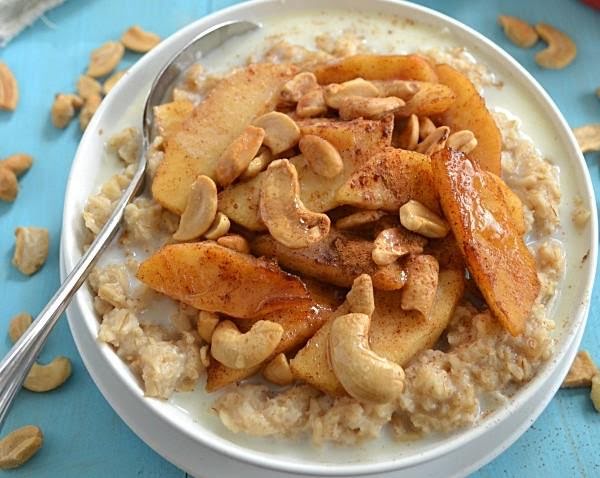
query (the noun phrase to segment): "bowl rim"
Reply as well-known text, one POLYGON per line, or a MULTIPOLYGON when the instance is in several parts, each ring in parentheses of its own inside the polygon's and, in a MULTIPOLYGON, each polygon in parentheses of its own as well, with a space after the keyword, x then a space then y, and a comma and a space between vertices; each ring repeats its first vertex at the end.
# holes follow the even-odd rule
MULTIPOLYGON (((231 457, 260 467, 287 472, 315 475, 346 475, 369 474, 411 467, 445 455, 475 440, 498 423, 505 420, 532 397, 541 384, 548 379, 569 350, 580 328, 585 327, 597 261, 597 243, 591 239, 588 260, 591 264, 581 288, 581 299, 571 322, 570 332, 563 347, 541 368, 533 379, 519 390, 507 405, 495 411, 470 428, 459 432, 430 450, 375 463, 331 464, 308 464, 289 461, 277 455, 269 455, 241 446, 222 437, 215 442, 201 425, 193 430, 163 411, 164 404, 156 400, 144 398, 138 384, 126 377, 111 358, 121 361, 107 344, 100 344, 102 354, 128 391, 139 397, 143 406, 180 432, 205 446, 231 457)), ((480 51, 493 56, 497 62, 514 73, 532 94, 533 100, 543 109, 550 114, 560 141, 569 152, 570 161, 576 160, 578 173, 582 173, 586 191, 580 191, 588 198, 594 198, 590 175, 571 131, 562 115, 550 97, 534 78, 522 66, 500 47, 473 29, 450 17, 432 9, 401 0, 377 0, 372 7, 360 8, 375 11, 384 4, 403 7, 403 16, 417 13, 431 21, 443 23, 455 33, 470 37, 480 51)), ((199 32, 241 12, 240 19, 246 19, 253 6, 267 4, 283 6, 288 2, 284 0, 250 0, 212 13, 195 21, 172 34, 130 68, 124 78, 114 87, 115 93, 124 88, 128 78, 143 70, 150 61, 178 40, 193 32, 199 32)), ((77 260, 76 233, 72 223, 69 202, 65 200, 60 252, 65 271, 71 270, 77 260)), ((102 103, 83 136, 75 154, 74 163, 80 158, 85 145, 95 133, 101 118, 111 104, 110 100, 102 103)), ((597 237, 598 226, 595 200, 590 200, 591 212, 590 237, 597 237)), ((71 323, 72 308, 77 307, 84 316, 83 293, 78 293, 67 313, 71 323)), ((72 167, 65 191, 70 191, 76 181, 72 167)), ((84 358, 85 366, 94 379, 94 374, 84 358)), ((75 340, 82 358, 86 355, 75 340)), ((346 0, 347 8, 352 8, 351 1, 346 0)), ((109 391, 102 390, 108 401, 109 391)), ((61 280, 66 275, 61 269, 61 280)), ((336 4, 335 8, 344 8, 336 4)))

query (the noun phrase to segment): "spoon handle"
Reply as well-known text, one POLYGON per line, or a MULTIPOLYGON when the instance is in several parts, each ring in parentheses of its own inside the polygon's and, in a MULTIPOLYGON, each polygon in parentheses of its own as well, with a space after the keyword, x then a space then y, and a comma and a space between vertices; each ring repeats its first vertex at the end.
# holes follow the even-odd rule
POLYGON ((0 431, 6 416, 16 395, 40 352, 49 334, 74 295, 83 283, 100 255, 107 247, 118 230, 126 207, 142 187, 144 180, 147 161, 142 153, 138 166, 129 185, 106 223, 88 249, 78 262, 49 302, 39 314, 31 325, 13 346, 9 352, 0 363, 0 431))

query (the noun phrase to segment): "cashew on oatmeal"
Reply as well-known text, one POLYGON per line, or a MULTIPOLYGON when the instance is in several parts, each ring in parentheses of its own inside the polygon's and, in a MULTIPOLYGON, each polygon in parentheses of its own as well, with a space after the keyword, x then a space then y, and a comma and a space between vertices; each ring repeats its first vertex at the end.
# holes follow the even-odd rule
MULTIPOLYGON (((434 50, 384 57, 363 51, 356 38, 346 35, 341 45, 321 35, 316 52, 275 39, 264 56, 217 79, 198 66, 179 84, 173 101, 155 108, 157 137, 150 148, 151 191, 128 206, 118 248, 122 257, 97 266, 88 280, 100 322, 99 339, 111 345, 139 379, 147 396, 167 399, 175 392, 192 390, 202 377, 207 393, 218 392, 213 407, 224 426, 235 432, 264 436, 310 435, 315 443, 334 442, 348 445, 377 437, 386 425, 401 440, 467 427, 530 381, 553 352, 552 323, 546 314, 563 272, 565 257, 561 243, 552 236, 559 227, 559 173, 520 130, 518 120, 504 110, 490 111, 480 93, 485 86, 496 86, 495 78, 462 49, 434 50)), ((132 176, 140 134, 130 128, 109 141, 108 147, 124 166, 89 199, 83 213, 87 242, 99 231, 132 176)))

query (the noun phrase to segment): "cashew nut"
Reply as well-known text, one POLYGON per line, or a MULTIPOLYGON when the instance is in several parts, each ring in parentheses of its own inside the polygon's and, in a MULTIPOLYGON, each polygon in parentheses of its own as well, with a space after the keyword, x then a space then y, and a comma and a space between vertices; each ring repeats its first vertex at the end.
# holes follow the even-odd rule
POLYGON ((209 349, 210 349, 209 345, 204 344, 200 349, 200 360, 202 364, 207 369, 210 365, 210 353, 209 349))
POLYGON ((343 99, 353 96, 361 97, 365 98, 370 97, 376 97, 380 96, 379 89, 372 83, 361 78, 357 78, 340 84, 331 84, 324 87, 324 98, 327 105, 332 108, 339 109, 343 99))
POLYGON ((373 97, 347 96, 339 100, 339 115, 342 120, 350 120, 362 117, 370 119, 380 119, 387 114, 394 112, 406 104, 402 99, 395 97, 387 97, 383 98, 373 97))
POLYGON ((197 331, 199 335, 205 342, 210 343, 214 330, 220 321, 220 317, 217 313, 200 310, 198 315, 197 324, 197 331))
POLYGON ((328 141, 316 135, 304 135, 299 142, 299 148, 303 157, 314 172, 319 175, 328 178, 333 178, 342 172, 343 168, 343 161, 337 149, 328 141))
POLYGON ((80 112, 79 119, 80 124, 80 128, 83 132, 86 129, 92 117, 95 113, 99 107, 102 100, 101 95, 93 95, 87 98, 80 112))
POLYGON ((253 124, 258 127, 264 129, 264 135, 263 144, 267 146, 275 156, 276 155, 293 147, 297 144, 300 138, 300 130, 296 123, 287 115, 283 113, 274 111, 263 115, 254 120, 253 124))
POLYGON ((424 117, 419 118, 419 140, 421 141, 423 140, 435 131, 437 127, 435 125, 433 121, 428 117, 424 116, 424 117))
POLYGON ((322 115, 327 112, 327 106, 325 102, 323 89, 319 88, 308 92, 300 98, 296 106, 296 113, 299 117, 304 118, 314 117, 322 115))
POLYGON ((272 154, 269 149, 265 147, 261 147, 259 151, 257 156, 251 160, 246 169, 240 176, 240 180, 247 180, 251 179, 255 177, 267 167, 274 159, 272 154))
POLYGON ((74 116, 76 109, 80 108, 83 104, 83 100, 79 96, 71 94, 64 94, 60 93, 56 95, 51 108, 51 120, 53 125, 58 128, 65 128, 74 116))
POLYGON ((231 224, 229 219, 226 215, 221 212, 217 212, 214 220, 207 232, 204 235, 206 239, 215 240, 224 235, 229 231, 231 224))
POLYGON ((576 45, 571 38, 561 31, 550 25, 542 23, 538 23, 535 28, 540 37, 548 44, 547 48, 537 53, 534 59, 541 67, 551 69, 562 69, 569 65, 575 58, 577 53, 577 49, 576 45))
POLYGON ((346 301, 348 312, 364 314, 370 317, 373 313, 375 309, 375 305, 372 281, 371 276, 367 274, 362 274, 353 281, 352 287, 346 296, 346 301))
POLYGON ((398 147, 402 149, 410 150, 414 150, 418 144, 420 131, 419 124, 419 119, 416 115, 412 114, 408 119, 404 128, 400 133, 397 138, 396 142, 398 147))
POLYGON ((316 77, 312 72, 302 72, 298 74, 284 85, 281 92, 281 97, 284 101, 296 103, 308 92, 319 87, 316 77))
POLYGON ((329 234, 330 224, 330 218, 325 214, 313 212, 306 209, 299 196, 299 183, 296 168, 286 159, 273 161, 267 168, 260 193, 259 209, 262 220, 275 240, 290 248, 302 248, 321 240, 329 234))
POLYGON ((582 153, 593 151, 600 151, 600 124, 591 124, 576 128, 573 131, 577 141, 582 153))
POLYGON ((440 150, 444 147, 449 136, 450 129, 446 126, 442 126, 437 128, 431 133, 421 142, 417 145, 416 150, 417 152, 428 155, 431 155, 440 150))
POLYGON ((378 234, 374 241, 374 247, 372 251, 372 258, 375 263, 380 266, 388 265, 394 262, 399 258, 407 254, 420 254, 423 250, 424 243, 417 240, 411 240, 407 238, 407 234, 403 233, 401 229, 395 227, 393 228, 385 229, 378 234))
POLYGON ((123 76, 124 76, 127 70, 121 70, 116 72, 106 79, 102 86, 102 91, 104 95, 108 95, 109 93, 123 76))
POLYGON ((60 386, 70 377, 72 369, 70 360, 63 356, 54 358, 49 364, 41 365, 37 363, 33 365, 29 373, 23 383, 23 387, 32 392, 45 392, 53 390, 60 386))
POLYGON ((437 290, 438 284, 439 264, 435 257, 428 255, 413 255, 406 261, 405 268, 408 277, 405 285, 402 290, 401 304, 401 308, 405 310, 415 310, 421 313, 425 318, 429 317, 433 305, 437 290))
POLYGON ((9 156, 0 161, 0 168, 6 167, 13 172, 18 176, 22 174, 31 168, 33 161, 32 156, 25 154, 21 153, 17 153, 9 156))
POLYGON ((43 444, 43 433, 39 427, 31 425, 27 425, 13 431, 0 440, 0 469, 12 469, 20 467, 36 454, 43 444))
POLYGON ((181 217, 178 229, 174 234, 173 238, 178 241, 184 241, 194 239, 205 233, 211 226, 215 218, 217 211, 217 188, 213 180, 209 176, 202 175, 197 177, 191 187, 187 203, 181 217))
POLYGON ((292 383, 294 379, 288 360, 284 353, 280 353, 273 358, 262 370, 262 374, 264 378, 273 383, 282 386, 288 385, 292 383))
POLYGON ((476 138, 474 134, 469 130, 462 130, 451 134, 448 138, 446 142, 446 146, 458 151, 468 154, 474 150, 478 143, 476 138))
POLYGON ((334 319, 330 329, 328 349, 331 366, 336 376, 348 394, 360 401, 379 403, 389 403, 395 401, 403 391, 405 375, 401 366, 378 355, 369 348, 368 333, 370 325, 370 318, 367 314, 355 313, 350 313, 334 319))
POLYGON ((250 125, 223 151, 216 164, 215 175, 216 180, 222 187, 227 187, 245 171, 250 163, 257 154, 262 144, 265 137, 265 131, 261 128, 250 125))
POLYGON ((219 323, 212 334, 211 349, 211 356, 227 367, 238 369, 242 369, 256 366, 268 359, 276 349, 283 334, 283 327, 279 324, 265 320, 258 320, 247 333, 241 333, 233 322, 226 320, 219 323))
POLYGON ((76 87, 78 94, 81 99, 86 100, 93 96, 100 95, 102 91, 102 85, 98 81, 91 77, 86 75, 81 75, 78 80, 76 87))
POLYGON ((145 31, 139 26, 136 25, 131 27, 122 34, 121 41, 126 48, 132 51, 140 53, 144 53, 149 51, 157 45, 160 41, 160 37, 154 33, 145 31))
POLYGON ((596 411, 600 413, 600 372, 593 377, 592 376, 591 386, 590 397, 596 411))
POLYGON ((449 233, 449 224, 442 218, 422 204, 415 200, 411 200, 400 207, 399 213, 401 225, 409 230, 429 238, 443 238, 449 233))
POLYGON ((379 89, 379 96, 385 97, 390 96, 394 96, 402 99, 406 101, 416 94, 420 88, 419 82, 407 80, 377 80, 371 82, 379 89))
POLYGON ((17 177, 15 173, 10 169, 6 167, 0 167, 0 200, 11 202, 15 200, 18 194, 19 188, 17 177))
POLYGON ((15 267, 25 275, 31 275, 38 271, 47 259, 49 247, 49 234, 47 229, 34 227, 17 227, 15 230, 15 249, 12 262, 15 267))
POLYGON ((18 84, 14 75, 7 65, 1 62, 0 63, 0 109, 12 111, 15 110, 19 99, 19 91, 18 84))
POLYGON ((124 46, 119 42, 109 41, 92 51, 86 75, 96 78, 101 77, 113 71, 122 59, 124 52, 124 46))
POLYGON ((249 254, 250 252, 250 247, 248 241, 244 237, 237 234, 228 234, 217 239, 217 244, 222 246, 242 253, 249 254))
POLYGON ((387 214, 383 211, 373 210, 362 210, 355 213, 351 214, 336 221, 335 226, 338 229, 342 230, 359 228, 368 224, 371 224, 377 221, 387 214))
POLYGON ((19 313, 11 319, 9 326, 8 333, 10 338, 13 343, 16 342, 32 323, 32 318, 30 314, 24 313, 19 313))
POLYGON ((504 15, 500 15, 498 18, 498 22, 502 27, 505 34, 512 43, 522 48, 531 48, 538 40, 538 34, 534 28, 526 22, 516 17, 504 15))

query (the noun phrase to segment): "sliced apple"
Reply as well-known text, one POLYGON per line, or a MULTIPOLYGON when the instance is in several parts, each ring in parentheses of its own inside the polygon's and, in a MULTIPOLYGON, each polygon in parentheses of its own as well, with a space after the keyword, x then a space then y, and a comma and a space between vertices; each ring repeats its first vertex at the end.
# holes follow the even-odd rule
POLYGON ((140 281, 157 291, 201 310, 223 313, 236 318, 252 319, 277 310, 310 303, 310 296, 304 284, 298 277, 282 271, 276 264, 220 246, 213 242, 206 241, 197 243, 185 243, 164 246, 141 264, 138 270, 137 277, 140 281))
POLYGON ((472 161, 462 153, 447 149, 432 155, 432 169, 442 208, 464 257, 469 270, 491 310, 503 326, 513 335, 520 335, 540 289, 535 260, 514 223, 504 192, 493 175, 483 170, 476 161, 472 161))

